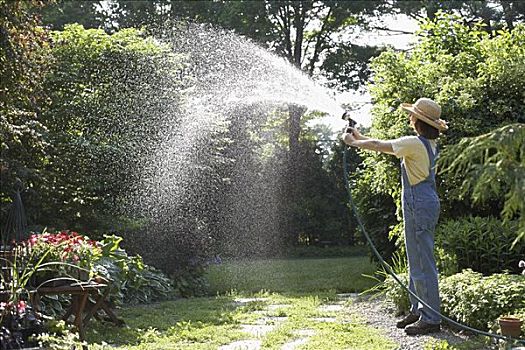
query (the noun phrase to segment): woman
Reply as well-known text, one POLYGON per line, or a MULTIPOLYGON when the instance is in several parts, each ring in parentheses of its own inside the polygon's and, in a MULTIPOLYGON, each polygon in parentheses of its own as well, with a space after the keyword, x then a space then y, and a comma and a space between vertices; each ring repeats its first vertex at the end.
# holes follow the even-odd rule
MULTIPOLYGON (((434 232, 439 216, 440 206, 435 184, 435 164, 438 152, 436 140, 440 132, 448 128, 445 121, 441 119, 441 107, 431 99, 425 98, 419 98, 414 105, 402 103, 402 108, 409 113, 410 123, 418 136, 407 136, 392 140, 382 140, 369 138, 362 135, 354 128, 350 128, 341 136, 345 143, 355 147, 392 154, 401 159, 402 187, 402 204, 406 247, 409 270, 409 289, 428 304, 432 309, 439 312, 440 304, 438 285, 438 274, 434 256, 434 232)), ((426 334, 440 331, 440 316, 410 296, 411 308, 409 315, 397 323, 397 328, 405 328, 405 332, 410 335, 426 334)))

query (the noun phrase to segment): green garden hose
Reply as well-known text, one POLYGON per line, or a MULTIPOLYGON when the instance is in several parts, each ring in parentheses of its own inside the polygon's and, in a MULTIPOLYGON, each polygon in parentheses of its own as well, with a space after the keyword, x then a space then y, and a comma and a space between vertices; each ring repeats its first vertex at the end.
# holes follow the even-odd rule
POLYGON ((513 338, 476 329, 459 323, 431 308, 428 304, 409 289, 398 277, 388 263, 384 261, 366 230, 353 200, 350 184, 348 178, 349 174, 347 157, 348 149, 345 145, 343 153, 343 173, 345 185, 348 195, 348 202, 351 207, 360 229, 370 246, 374 254, 387 273, 391 275, 398 284, 406 291, 416 299, 423 305, 432 311, 440 315, 442 319, 457 327, 471 332, 490 337, 510 341, 515 341, 519 343, 525 344, 525 339, 513 338))

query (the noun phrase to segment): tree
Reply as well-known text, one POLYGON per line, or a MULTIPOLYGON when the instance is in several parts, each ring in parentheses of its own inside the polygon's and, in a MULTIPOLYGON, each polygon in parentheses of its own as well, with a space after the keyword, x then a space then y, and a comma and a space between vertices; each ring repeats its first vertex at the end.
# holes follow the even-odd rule
POLYGON ((42 180, 42 169, 47 159, 47 129, 41 121, 41 106, 47 102, 42 84, 44 75, 50 62, 46 49, 48 45, 47 31, 39 26, 40 22, 34 11, 45 6, 45 1, 9 1, 1 0, 0 5, 0 138, 0 221, 5 224, 14 193, 22 189, 24 202, 27 197, 42 180))
MULTIPOLYGON (((352 51, 357 51, 356 46, 348 43, 347 35, 353 28, 364 25, 369 17, 381 9, 384 1, 349 1, 277 1, 253 2, 249 1, 227 2, 207 2, 207 4, 183 1, 172 3, 172 13, 174 17, 212 23, 224 28, 231 29, 240 34, 248 36, 260 42, 271 50, 288 59, 290 63, 312 77, 333 68, 338 69, 342 57, 361 59, 353 65, 366 65, 369 58, 378 52, 372 49, 360 49, 358 55, 352 55, 352 51), (322 60, 326 54, 333 59, 328 64, 321 66, 322 60)), ((288 110, 286 127, 287 137, 286 141, 288 165, 285 169, 287 177, 289 203, 299 203, 302 199, 300 189, 295 186, 300 174, 301 144, 304 134, 303 121, 306 110, 301 106, 290 105, 288 110)), ((361 74, 351 80, 354 87, 366 79, 367 69, 361 69, 361 74)), ((298 228, 290 223, 284 231, 295 237, 299 235, 298 228)))
MULTIPOLYGON (((356 49, 346 41, 343 34, 351 31, 353 27, 363 25, 369 16, 382 9, 385 1, 263 1, 256 2, 250 1, 221 2, 169 1, 129 1, 116 1, 112 4, 122 12, 116 20, 117 26, 134 25, 145 25, 151 28, 169 19, 178 19, 191 20, 213 24, 252 38, 288 59, 292 64, 312 76, 318 74, 323 55, 327 52, 339 52, 351 57, 350 51, 356 49), (128 11, 128 7, 140 8, 140 11, 128 11)), ((291 107, 289 115, 289 146, 292 156, 298 152, 298 144, 300 136, 300 120, 304 111, 296 107, 291 107)), ((371 50, 367 56, 364 51, 360 51, 361 63, 366 63, 367 59, 378 52, 371 50)), ((361 81, 367 70, 362 70, 361 81)), ((332 66, 328 65, 325 70, 332 66)))
POLYGON ((462 17, 463 24, 471 26, 480 21, 484 23, 483 29, 489 33, 496 29, 500 29, 504 24, 509 29, 513 29, 517 22, 525 21, 525 4, 521 1, 495 0, 486 0, 482 1, 476 0, 469 0, 465 1, 455 0, 436 1, 428 0, 416 0, 412 1, 398 0, 393 3, 393 10, 396 10, 417 20, 423 20, 426 18, 432 20, 436 18, 439 11, 456 14, 462 17))
POLYGON ((59 0, 42 9, 42 25, 51 27, 54 30, 63 30, 67 24, 71 24, 76 23, 81 25, 86 28, 103 28, 109 20, 102 10, 102 1, 75 1, 59 0))
POLYGON ((485 134, 476 137, 464 138, 457 144, 449 147, 440 162, 445 167, 442 171, 462 179, 461 196, 471 196, 475 203, 481 203, 495 197, 504 200, 501 216, 506 220, 518 219, 520 227, 515 243, 525 238, 525 182, 525 123, 518 123, 504 126, 485 134))
MULTIPOLYGON (((373 61, 372 67, 375 84, 370 87, 374 103, 373 112, 372 136, 390 140, 410 132, 406 114, 398 108, 401 102, 412 102, 423 96, 432 98, 442 105, 444 119, 449 121, 450 129, 442 137, 440 143, 445 150, 449 144, 455 144, 464 137, 477 136, 511 123, 523 123, 525 114, 521 93, 525 87, 522 77, 525 73, 523 63, 525 59, 522 44, 524 36, 523 25, 517 25, 512 31, 502 30, 494 37, 490 37, 479 24, 472 28, 463 24, 461 17, 438 13, 435 19, 424 22, 421 27, 420 38, 413 51, 406 53, 385 52, 373 61)), ((473 215, 498 215, 504 204, 504 198, 499 197, 483 206, 472 204, 459 196, 464 178, 450 173, 440 173, 438 186, 442 203, 442 218, 452 218, 468 210, 473 215)), ((399 166, 397 160, 383 155, 365 153, 363 191, 371 189, 393 198, 399 211, 400 201, 399 166)))
POLYGON ((51 51, 55 62, 46 77, 44 86, 52 103, 42 108, 42 121, 48 129, 48 140, 52 147, 43 172, 46 181, 38 189, 38 194, 33 197, 33 204, 38 210, 33 220, 40 224, 87 231, 115 227, 123 196, 131 194, 141 175, 140 171, 149 153, 156 147, 155 142, 168 121, 163 114, 175 114, 179 98, 177 86, 181 83, 177 73, 178 62, 166 48, 155 43, 152 38, 145 38, 138 30, 130 29, 109 35, 100 29, 85 29, 79 25, 67 25, 64 30, 52 33, 53 45, 51 51))

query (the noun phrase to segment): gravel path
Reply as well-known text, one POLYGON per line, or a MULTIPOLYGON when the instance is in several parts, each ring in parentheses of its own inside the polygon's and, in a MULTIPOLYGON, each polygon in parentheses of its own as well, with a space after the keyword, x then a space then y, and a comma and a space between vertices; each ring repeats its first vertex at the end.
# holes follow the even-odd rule
MULTIPOLYGON (((338 294, 338 300, 331 304, 319 306, 320 311, 356 316, 369 326, 380 330, 389 338, 400 345, 395 350, 419 350, 424 349, 426 344, 432 341, 446 340, 451 345, 458 344, 468 340, 468 336, 444 327, 441 332, 420 336, 407 336, 403 329, 396 328, 395 324, 400 318, 394 316, 394 306, 387 303, 383 299, 362 297, 355 293, 338 294)), ((268 309, 254 312, 262 316, 253 324, 240 326, 246 333, 251 334, 252 339, 242 340, 219 347, 219 350, 260 350, 262 345, 261 337, 275 329, 280 323, 285 321, 287 317, 271 317, 266 314, 268 310, 274 310, 288 305, 268 305, 268 309)), ((301 337, 282 346, 280 350, 295 350, 299 345, 306 344, 315 331, 307 329, 294 331, 301 337)), ((312 321, 321 322, 337 322, 336 317, 326 317, 322 318, 313 318, 312 321)), ((258 298, 236 299, 239 305, 252 301, 265 300, 258 298)), ((490 350, 497 349, 497 346, 487 346, 476 350, 490 350)), ((522 350, 524 348, 513 348, 522 350)))
MULTIPOLYGON (((376 298, 371 300, 366 297, 361 297, 354 294, 344 294, 339 297, 346 298, 351 301, 347 303, 346 308, 347 312, 358 315, 364 319, 369 326, 383 330, 388 337, 400 344, 399 350, 419 350, 424 348, 424 345, 433 339, 438 340, 446 340, 451 344, 457 344, 463 342, 468 339, 468 336, 457 332, 453 332, 449 329, 443 327, 441 332, 428 335, 416 336, 410 336, 406 335, 403 329, 396 328, 395 324, 401 317, 394 317, 394 307, 387 304, 384 300, 376 298)), ((492 349, 490 346, 479 350, 487 350, 492 349)))

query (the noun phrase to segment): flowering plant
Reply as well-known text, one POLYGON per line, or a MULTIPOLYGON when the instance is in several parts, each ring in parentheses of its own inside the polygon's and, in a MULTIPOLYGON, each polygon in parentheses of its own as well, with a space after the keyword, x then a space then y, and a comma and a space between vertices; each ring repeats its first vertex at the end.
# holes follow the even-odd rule
POLYGON ((16 349, 38 345, 38 343, 30 340, 32 335, 41 333, 43 330, 43 323, 41 319, 36 317, 35 313, 29 304, 23 300, 19 300, 16 302, 0 302, 0 349, 16 349))
POLYGON ((41 234, 32 234, 28 240, 22 242, 23 255, 28 259, 30 263, 37 264, 42 267, 36 275, 42 276, 44 271, 55 276, 63 274, 67 276, 73 275, 80 276, 82 271, 93 275, 94 264, 102 255, 102 250, 98 242, 92 240, 88 237, 72 231, 61 231, 53 233, 44 232, 41 234))

